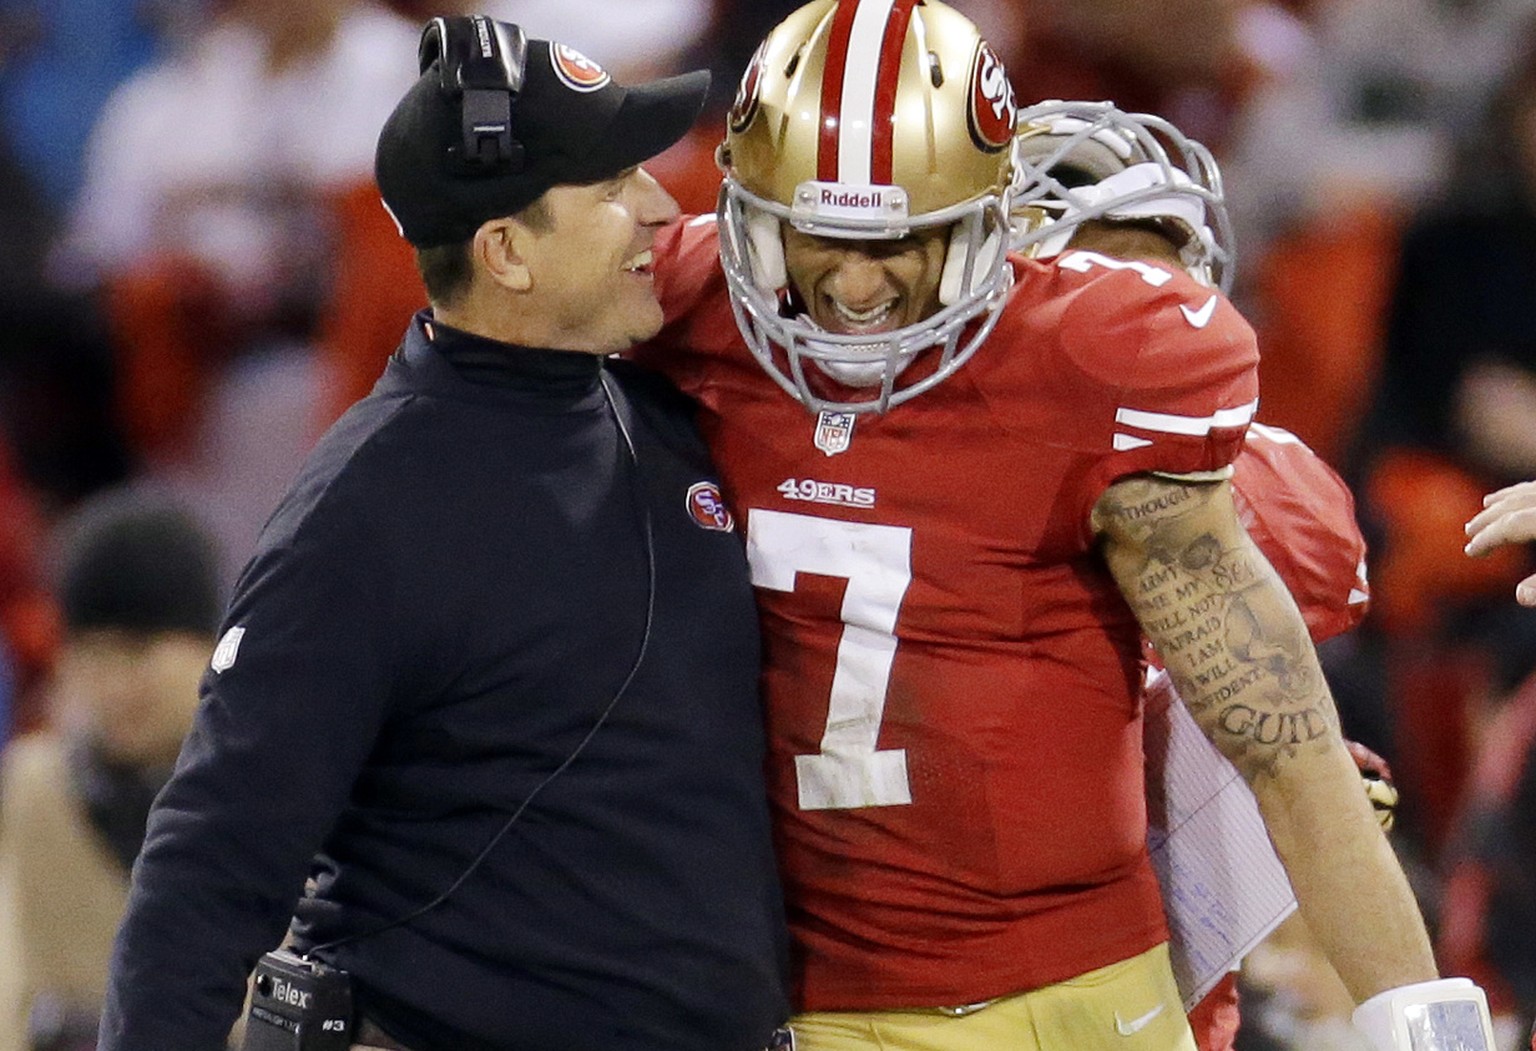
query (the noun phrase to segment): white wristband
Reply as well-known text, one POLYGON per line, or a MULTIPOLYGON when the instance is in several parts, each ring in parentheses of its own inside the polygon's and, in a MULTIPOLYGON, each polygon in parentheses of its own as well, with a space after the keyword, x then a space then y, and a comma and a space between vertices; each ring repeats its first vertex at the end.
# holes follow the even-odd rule
POLYGON ((1368 1037, 1376 1051, 1496 1051, 1491 1020, 1484 991, 1467 978, 1445 978, 1402 986, 1379 993, 1358 1006, 1352 1014, 1353 1025, 1368 1037))

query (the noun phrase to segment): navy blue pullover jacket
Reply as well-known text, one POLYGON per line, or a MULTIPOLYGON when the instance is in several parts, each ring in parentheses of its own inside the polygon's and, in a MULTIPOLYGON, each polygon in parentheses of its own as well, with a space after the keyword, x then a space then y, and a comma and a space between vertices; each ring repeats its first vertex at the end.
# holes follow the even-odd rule
POLYGON ((114 957, 100 1051, 216 1051, 238 1011, 249 967, 281 937, 308 876, 315 890, 297 904, 297 942, 352 973, 361 1008, 400 1041, 420 1051, 752 1051, 784 1020, 786 939, 767 822, 756 622, 741 539, 715 501, 714 474, 684 398, 635 368, 584 354, 516 349, 446 330, 419 314, 372 394, 352 408, 323 439, 267 526, 237 585, 192 733, 153 813, 114 957), (612 702, 611 714, 447 901, 407 923, 326 949, 326 943, 378 929, 447 891, 535 789, 575 751, 612 702))

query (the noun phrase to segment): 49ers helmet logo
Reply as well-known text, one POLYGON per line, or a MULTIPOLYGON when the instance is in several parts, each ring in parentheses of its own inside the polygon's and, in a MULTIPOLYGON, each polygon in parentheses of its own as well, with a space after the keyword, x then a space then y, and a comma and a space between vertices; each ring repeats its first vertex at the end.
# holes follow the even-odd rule
POLYGON ((766 59, 767 42, 765 39, 758 47, 744 73, 728 116, 728 126, 733 133, 741 133, 748 127, 757 111, 759 103, 762 74, 766 59))
POLYGON ((554 69, 561 81, 574 90, 582 92, 595 91, 607 85, 611 79, 610 75, 598 64, 574 49, 564 44, 552 43, 551 48, 551 58, 554 69))
POLYGON ((984 40, 978 46, 973 64, 969 108, 969 123, 972 136, 978 146, 988 152, 998 152, 1010 145, 1015 132, 1017 107, 1012 88, 1002 61, 984 40))

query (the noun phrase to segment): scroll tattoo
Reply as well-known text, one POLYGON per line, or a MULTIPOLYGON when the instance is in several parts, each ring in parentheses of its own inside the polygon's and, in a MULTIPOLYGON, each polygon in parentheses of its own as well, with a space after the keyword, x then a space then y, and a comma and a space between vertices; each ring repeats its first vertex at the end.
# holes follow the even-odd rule
POLYGON ((1096 521, 1106 539, 1106 557, 1125 597, 1169 671, 1190 710, 1216 744, 1251 782, 1258 776, 1273 776, 1286 760, 1337 732, 1337 717, 1302 618, 1276 572, 1238 525, 1226 485, 1139 477, 1117 483, 1107 491, 1096 509, 1096 521))

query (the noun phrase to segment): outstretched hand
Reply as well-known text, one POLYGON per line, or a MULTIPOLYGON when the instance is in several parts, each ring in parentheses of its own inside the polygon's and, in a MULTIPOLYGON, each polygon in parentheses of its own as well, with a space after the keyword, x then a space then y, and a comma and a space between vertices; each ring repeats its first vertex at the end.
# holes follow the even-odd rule
MULTIPOLYGON (((1484 497, 1484 509, 1467 523, 1465 529, 1470 539, 1465 547, 1466 554, 1475 557, 1481 557, 1504 545, 1536 540, 1536 481, 1527 481, 1491 493, 1484 497)), ((1526 606, 1536 606, 1536 574, 1520 582, 1516 589, 1516 600, 1526 606)))

